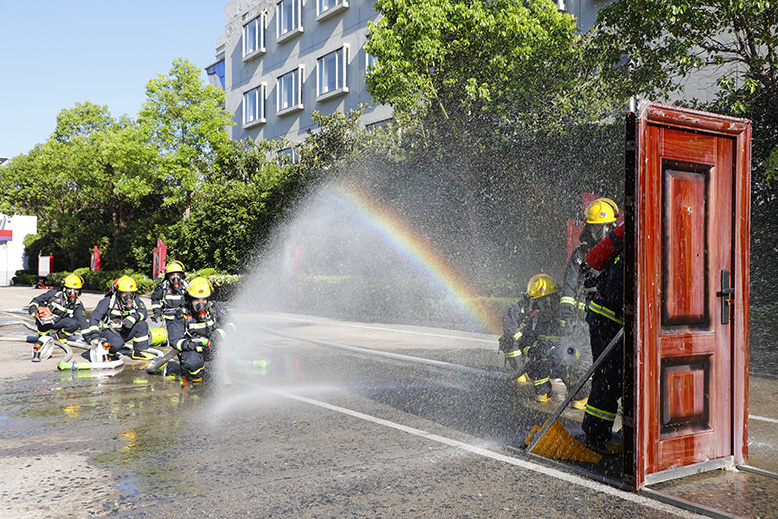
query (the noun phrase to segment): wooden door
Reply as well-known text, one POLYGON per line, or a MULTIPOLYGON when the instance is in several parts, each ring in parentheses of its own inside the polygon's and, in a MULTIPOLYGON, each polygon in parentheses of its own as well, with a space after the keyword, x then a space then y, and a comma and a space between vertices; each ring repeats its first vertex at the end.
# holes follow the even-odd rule
POLYGON ((625 301, 626 324, 624 417, 625 453, 625 478, 637 488, 647 484, 744 461, 747 457, 748 267, 750 184, 750 122, 645 102, 628 121, 627 226, 625 301))

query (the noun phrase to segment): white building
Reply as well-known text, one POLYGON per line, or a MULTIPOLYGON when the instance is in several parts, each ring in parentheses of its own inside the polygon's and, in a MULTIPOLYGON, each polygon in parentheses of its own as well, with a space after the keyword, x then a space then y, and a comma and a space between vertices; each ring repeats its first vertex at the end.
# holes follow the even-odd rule
POLYGON ((28 234, 37 234, 37 217, 16 215, 10 216, 0 214, 0 285, 9 286, 16 271, 29 268, 29 260, 24 252, 24 239, 28 234))
POLYGON ((275 139, 285 136, 294 142, 302 141, 310 130, 316 128, 310 117, 314 110, 327 115, 338 111, 346 113, 364 103, 370 105, 361 119, 362 124, 367 126, 391 119, 391 107, 376 105, 366 90, 365 75, 370 59, 363 47, 367 37, 367 22, 378 17, 373 8, 374 0, 233 0, 225 6, 225 33, 217 39, 216 62, 207 68, 211 83, 226 91, 225 109, 233 115, 236 125, 230 129, 232 139, 275 139))

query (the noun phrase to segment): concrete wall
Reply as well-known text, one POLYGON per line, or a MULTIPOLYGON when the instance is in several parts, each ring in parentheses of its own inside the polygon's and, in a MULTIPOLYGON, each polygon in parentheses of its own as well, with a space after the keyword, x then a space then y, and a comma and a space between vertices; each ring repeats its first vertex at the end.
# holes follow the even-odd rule
POLYGON ((29 268, 29 260, 24 253, 24 246, 23 241, 25 236, 37 233, 37 217, 33 216, 23 216, 19 215, 9 216, 0 214, 0 229, 7 231, 11 231, 13 238, 9 241, 4 241, 0 242, 0 286, 8 286, 16 271, 29 268))

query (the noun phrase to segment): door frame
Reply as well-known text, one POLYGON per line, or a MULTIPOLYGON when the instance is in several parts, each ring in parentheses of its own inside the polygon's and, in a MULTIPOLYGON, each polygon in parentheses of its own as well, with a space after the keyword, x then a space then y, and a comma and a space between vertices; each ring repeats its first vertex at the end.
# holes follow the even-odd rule
POLYGON ((749 295, 751 121, 640 100, 635 111, 628 113, 626 122, 625 187, 625 303, 624 393, 623 400, 624 481, 636 489, 654 483, 724 466, 746 462, 748 457, 748 393, 749 295), (649 313, 645 303, 647 291, 654 290, 646 279, 648 240, 654 239, 645 230, 651 208, 646 206, 646 190, 648 176, 647 131, 649 125, 700 132, 733 139, 733 274, 732 285, 735 289, 731 318, 732 360, 732 393, 731 454, 722 458, 651 473, 647 455, 652 413, 648 398, 650 384, 658 384, 659 370, 651 371, 647 348, 649 334, 659 332, 648 328, 649 313))

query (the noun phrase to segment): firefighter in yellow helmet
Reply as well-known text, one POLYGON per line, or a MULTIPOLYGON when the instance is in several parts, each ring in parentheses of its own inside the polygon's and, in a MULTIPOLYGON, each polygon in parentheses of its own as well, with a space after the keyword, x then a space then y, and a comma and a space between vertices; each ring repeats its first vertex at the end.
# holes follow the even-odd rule
MULTIPOLYGON (((562 324, 558 316, 559 308, 559 293, 555 280, 547 274, 536 274, 528 282, 523 312, 514 315, 521 315, 523 320, 511 324, 512 328, 502 335, 507 336, 514 328, 518 331, 512 337, 514 343, 509 351, 516 354, 508 357, 514 359, 517 367, 519 358, 523 359, 523 367, 518 370, 525 371, 532 382, 537 402, 547 403, 552 394, 551 378, 561 378, 569 389, 573 389, 576 381, 570 379, 568 371, 562 363, 558 352, 562 329, 562 324)), ((587 395, 583 389, 574 398, 573 407, 583 409, 587 395)))
POLYGON ((129 356, 133 359, 140 360, 152 360, 156 357, 146 352, 150 344, 149 326, 146 320, 148 316, 145 304, 138 295, 137 282, 131 277, 124 275, 117 279, 112 285, 112 289, 97 305, 91 315, 89 328, 83 337, 93 343, 102 339, 110 344, 110 354, 115 355, 119 354, 129 356))
POLYGON ((33 347, 33 353, 32 362, 39 362, 41 358, 41 351, 45 352, 44 357, 50 356, 51 348, 43 348, 48 343, 54 344, 51 340, 67 341, 70 336, 77 332, 86 330, 88 326, 86 311, 80 299, 81 291, 83 287, 83 279, 75 274, 70 274, 63 280, 62 287, 57 289, 51 289, 33 299, 28 306, 29 314, 35 318, 39 336, 33 347))
POLYGON ((184 314, 186 290, 188 285, 185 280, 185 270, 183 264, 178 261, 172 261, 165 267, 165 274, 150 296, 151 302, 151 309, 155 320, 163 323, 166 329, 169 344, 173 344, 183 336, 185 331, 184 314))
POLYGON ((568 261, 561 290, 561 317, 566 321, 577 317, 581 320, 585 317, 586 303, 586 294, 583 290, 585 257, 589 250, 608 234, 615 224, 619 216, 619 209, 616 203, 607 198, 599 198, 589 203, 584 211, 585 224, 578 241, 582 243, 574 249, 568 261))
POLYGON ((206 370, 206 362, 213 359, 219 344, 225 335, 227 330, 234 327, 225 308, 220 304, 212 300, 213 288, 209 280, 203 277, 197 277, 190 282, 186 294, 186 305, 184 309, 184 321, 186 329, 183 336, 171 345, 179 350, 178 361, 170 361, 165 367, 164 374, 182 376, 187 380, 195 384, 201 383, 206 370))

